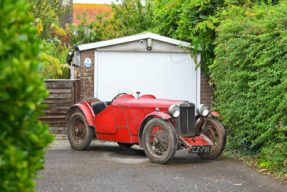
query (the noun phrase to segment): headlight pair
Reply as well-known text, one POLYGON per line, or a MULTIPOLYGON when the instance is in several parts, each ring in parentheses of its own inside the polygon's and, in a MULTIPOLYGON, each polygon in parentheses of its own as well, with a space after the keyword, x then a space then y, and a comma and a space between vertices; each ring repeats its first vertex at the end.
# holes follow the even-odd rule
MULTIPOLYGON (((180 108, 176 105, 171 105, 168 110, 168 113, 173 117, 178 117, 180 114, 180 108)), ((209 109, 207 105, 203 104, 201 104, 197 109, 197 113, 201 116, 207 116, 209 112, 209 109)))

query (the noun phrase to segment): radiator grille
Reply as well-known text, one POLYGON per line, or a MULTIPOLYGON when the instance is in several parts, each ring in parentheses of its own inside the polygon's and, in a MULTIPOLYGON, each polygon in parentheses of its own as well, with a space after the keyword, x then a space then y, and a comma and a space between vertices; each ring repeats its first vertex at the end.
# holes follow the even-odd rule
POLYGON ((180 109, 180 116, 176 118, 176 133, 183 137, 195 136, 195 108, 193 104, 189 105, 179 105, 180 109), (190 107, 187 107, 188 106, 190 107))

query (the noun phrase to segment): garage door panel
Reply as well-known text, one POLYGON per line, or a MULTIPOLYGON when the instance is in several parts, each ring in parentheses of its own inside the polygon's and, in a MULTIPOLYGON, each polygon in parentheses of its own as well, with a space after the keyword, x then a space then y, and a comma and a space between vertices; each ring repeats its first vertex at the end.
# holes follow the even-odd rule
POLYGON ((157 98, 168 99, 172 99, 187 100, 196 103, 196 76, 195 65, 192 58, 190 56, 183 53, 174 53, 130 52, 98 52, 97 57, 98 73, 97 71, 98 76, 96 88, 97 97, 103 100, 111 100, 113 96, 115 96, 120 88, 129 88, 133 90, 135 95, 135 91, 140 91, 141 95, 146 94, 154 94, 157 98))

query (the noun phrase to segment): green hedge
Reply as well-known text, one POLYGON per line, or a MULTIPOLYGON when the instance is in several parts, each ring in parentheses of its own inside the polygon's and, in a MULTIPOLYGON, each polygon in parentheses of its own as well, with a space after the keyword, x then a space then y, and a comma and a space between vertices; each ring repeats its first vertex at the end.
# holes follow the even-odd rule
POLYGON ((287 3, 283 1, 278 4, 273 6, 264 4, 255 6, 251 8, 233 7, 230 11, 226 13, 227 18, 222 22, 217 31, 218 35, 216 42, 217 47, 215 51, 216 58, 212 66, 211 78, 216 87, 214 102, 214 108, 219 111, 223 118, 223 123, 228 126, 230 146, 230 149, 246 154, 252 152, 258 155, 260 166, 267 167, 285 173, 287 172, 287 62, 287 3))
POLYGON ((49 133, 49 129, 47 125, 42 125, 37 116, 41 112, 38 109, 40 104, 48 94, 41 76, 41 64, 43 60, 42 50, 43 48, 41 40, 36 37, 37 29, 31 25, 34 18, 28 11, 28 6, 25 0, 0 0, 0 82, 0 176, 0 191, 32 191, 36 184, 33 180, 36 176, 36 171, 43 168, 44 159, 43 156, 44 152, 43 149, 53 140, 53 136, 49 133))

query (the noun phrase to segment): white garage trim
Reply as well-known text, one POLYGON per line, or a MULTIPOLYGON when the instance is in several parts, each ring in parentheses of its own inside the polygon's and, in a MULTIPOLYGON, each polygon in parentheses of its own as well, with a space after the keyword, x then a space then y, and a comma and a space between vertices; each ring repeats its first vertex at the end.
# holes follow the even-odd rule
POLYGON ((140 40, 149 38, 160 41, 168 43, 179 46, 180 45, 184 47, 189 47, 190 45, 190 43, 174 39, 162 36, 152 33, 146 32, 148 33, 142 33, 126 37, 119 38, 110 40, 103 41, 92 43, 85 44, 79 45, 76 48, 76 50, 82 51, 92 49, 114 45, 130 42, 140 40))
POLYGON ((98 53, 96 50, 94 53, 94 97, 97 98, 98 98, 98 53))
MULTIPOLYGON (((198 107, 200 105, 200 101, 201 93, 200 95, 201 91, 200 93, 201 89, 200 91, 201 76, 201 69, 202 68, 198 67, 197 72, 197 80, 196 84, 197 88, 197 99, 196 103, 198 107)), ((197 65, 200 61, 200 55, 195 56, 197 57, 197 65)))

